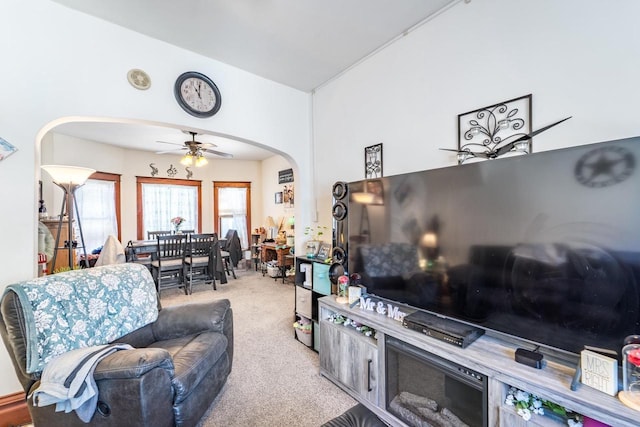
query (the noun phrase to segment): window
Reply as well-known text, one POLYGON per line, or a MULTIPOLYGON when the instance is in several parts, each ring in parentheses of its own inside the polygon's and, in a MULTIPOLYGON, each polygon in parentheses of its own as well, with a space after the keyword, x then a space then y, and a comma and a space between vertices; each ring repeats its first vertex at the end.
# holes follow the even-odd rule
POLYGON ((214 182, 214 221, 216 225, 216 229, 219 237, 223 238, 229 229, 236 229, 243 248, 249 248, 248 235, 251 227, 250 220, 251 213, 250 196, 250 182, 214 182))
POLYGON ((186 219, 181 228, 187 230, 194 230, 198 232, 201 228, 201 181, 176 179, 137 177, 138 239, 142 240, 146 238, 147 231, 172 230, 171 219, 178 216, 186 219))
MULTIPOLYGON (((100 172, 96 172, 88 179, 86 183, 75 192, 75 198, 87 253, 102 246, 109 235, 115 235, 120 241, 120 175, 100 172)), ((78 228, 78 222, 75 222, 74 234, 79 241, 80 235, 78 228)))

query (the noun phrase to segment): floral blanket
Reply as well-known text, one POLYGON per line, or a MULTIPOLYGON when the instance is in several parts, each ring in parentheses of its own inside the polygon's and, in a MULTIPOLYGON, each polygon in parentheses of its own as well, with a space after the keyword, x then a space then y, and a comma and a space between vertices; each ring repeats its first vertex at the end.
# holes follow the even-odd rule
POLYGON ((156 320, 158 315, 156 290, 154 282, 148 270, 142 265, 134 263, 127 263, 70 271, 9 285, 4 292, 16 292, 23 308, 27 342, 27 373, 40 372, 53 357, 71 350, 110 343, 120 337, 156 320))

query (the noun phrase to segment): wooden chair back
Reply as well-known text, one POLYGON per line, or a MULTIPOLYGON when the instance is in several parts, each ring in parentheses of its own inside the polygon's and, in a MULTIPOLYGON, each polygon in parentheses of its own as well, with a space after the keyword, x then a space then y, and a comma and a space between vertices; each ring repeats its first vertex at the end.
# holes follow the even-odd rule
POLYGON ((170 234, 172 235, 157 236, 157 256, 159 261, 170 259, 183 259, 185 254, 186 240, 189 235, 183 234, 170 234))
POLYGON ((148 231, 147 234, 147 239, 150 240, 155 240, 157 236, 161 236, 170 235, 172 234, 172 232, 168 230, 163 230, 165 231, 148 231))

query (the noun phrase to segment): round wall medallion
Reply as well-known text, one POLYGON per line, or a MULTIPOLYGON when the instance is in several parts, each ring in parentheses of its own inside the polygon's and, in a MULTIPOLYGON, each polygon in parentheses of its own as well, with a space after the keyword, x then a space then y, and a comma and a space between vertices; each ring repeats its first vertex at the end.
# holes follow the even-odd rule
POLYGON ((130 84, 135 88, 140 90, 144 90, 148 89, 151 85, 151 80, 148 74, 142 70, 138 69, 131 69, 127 74, 127 78, 130 84))
POLYGON ((632 153, 624 148, 615 146, 594 149, 583 155, 576 164, 574 172, 577 180, 584 186, 598 188, 613 185, 625 180, 632 174, 635 169, 635 158, 632 153))

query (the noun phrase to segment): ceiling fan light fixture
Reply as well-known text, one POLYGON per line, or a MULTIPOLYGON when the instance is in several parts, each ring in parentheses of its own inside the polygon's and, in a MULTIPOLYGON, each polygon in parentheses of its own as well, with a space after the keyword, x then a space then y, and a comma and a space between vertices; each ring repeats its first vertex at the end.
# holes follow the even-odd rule
POLYGON ((202 155, 200 155, 196 157, 195 164, 196 167, 201 167, 206 165, 207 163, 208 165, 208 160, 202 155))
POLYGON ((193 165, 193 157, 191 153, 186 153, 180 161, 181 164, 185 166, 189 166, 193 165))

